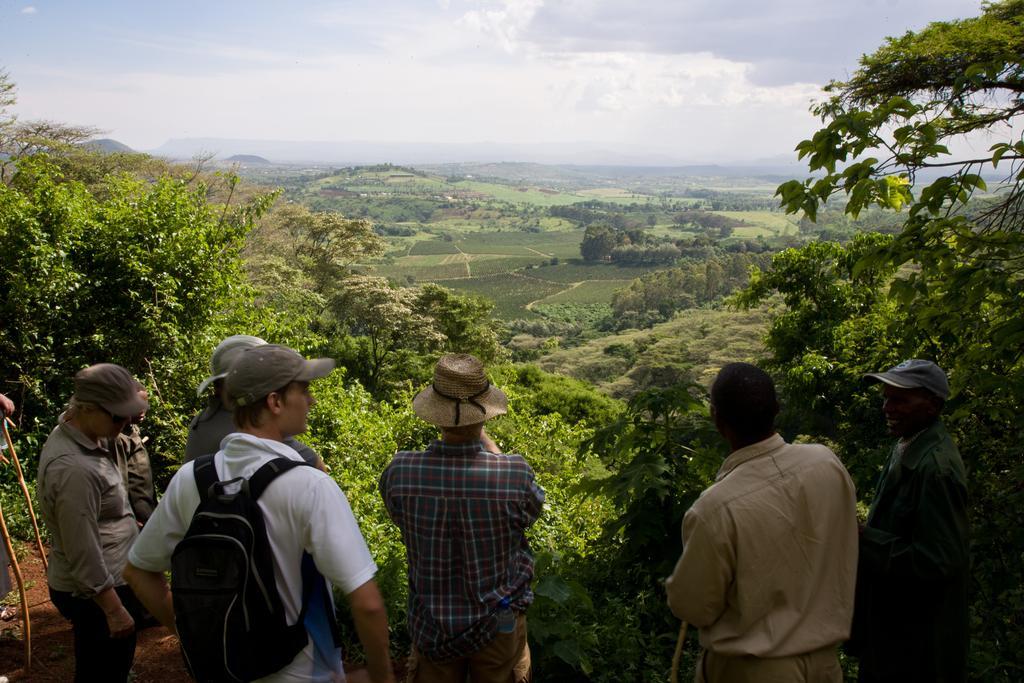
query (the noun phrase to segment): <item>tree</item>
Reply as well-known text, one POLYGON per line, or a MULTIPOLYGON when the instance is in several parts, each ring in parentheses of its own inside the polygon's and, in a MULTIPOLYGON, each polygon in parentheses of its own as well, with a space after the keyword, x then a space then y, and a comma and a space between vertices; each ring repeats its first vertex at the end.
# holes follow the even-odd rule
POLYGON ((9 107, 13 107, 16 103, 16 87, 6 70, 0 69, 0 145, 2 145, 9 131, 16 121, 15 116, 7 111, 9 107))
POLYGON ((487 364, 500 359, 504 355, 495 330, 496 325, 491 316, 494 304, 484 297, 460 294, 439 285, 428 283, 419 288, 419 292, 414 302, 414 311, 434 321, 434 325, 444 337, 443 351, 454 353, 471 353, 487 364))
POLYGON ((441 347, 446 339, 432 319, 416 311, 416 301, 419 293, 416 289, 392 287, 384 278, 361 276, 354 276, 344 280, 330 302, 330 308, 339 331, 351 336, 351 340, 334 336, 335 343, 340 346, 339 353, 351 375, 360 380, 367 389, 376 394, 385 389, 394 369, 414 360, 413 356, 433 352, 441 347))
POLYGON ((268 202, 264 197, 240 206, 210 204, 204 183, 190 185, 170 177, 151 183, 123 175, 109 177, 99 198, 82 183, 65 176, 45 154, 20 159, 10 185, 0 184, 0 378, 5 382, 4 393, 14 394, 23 410, 21 428, 29 440, 45 437, 71 390, 71 378, 82 366, 101 361, 119 362, 145 381, 151 393, 152 408, 146 426, 159 452, 180 453, 185 419, 195 401, 194 388, 204 369, 203 360, 239 300, 247 297, 238 254, 245 234, 268 202))
POLYGON ((616 231, 607 225, 599 224, 594 224, 587 227, 580 247, 581 255, 585 261, 603 261, 609 258, 613 249, 620 244, 620 239, 616 231))
MULTIPOLYGON (((838 194, 852 218, 873 205, 905 213, 896 235, 860 254, 848 272, 849 279, 872 271, 897 273, 883 284, 893 313, 873 326, 906 355, 932 357, 949 372, 952 390, 948 414, 969 470, 974 512, 972 608, 975 622, 971 664, 974 676, 986 680, 1013 680, 1024 666, 1024 629, 1019 619, 1024 610, 1024 578, 1018 556, 1024 540, 1019 510, 1024 509, 1024 469, 1019 447, 1024 437, 1024 315, 1024 139, 1019 136, 1024 117, 1024 0, 984 4, 980 17, 931 24, 922 30, 887 40, 847 81, 829 84, 830 98, 813 108, 825 126, 796 148, 816 177, 782 184, 776 192, 788 212, 802 212, 813 220, 828 200, 838 194), (982 134, 997 138, 988 155, 962 154, 957 144, 965 135, 976 141, 982 134), (988 198, 976 196, 987 189, 986 176, 1000 178, 1002 187, 988 198)), ((851 357, 824 356, 818 372, 824 375, 855 371, 851 357)), ((840 323, 853 329, 872 312, 854 309, 839 313, 840 323)), ((863 396, 863 390, 846 385, 842 393, 825 397, 837 403, 863 396)), ((784 373, 797 371, 772 347, 784 373)), ((788 353, 798 356, 800 341, 788 353)), ((803 347, 813 352, 813 339, 803 347)))
POLYGON ((286 203, 277 207, 259 228, 254 238, 263 242, 262 252, 271 254, 290 253, 310 276, 320 293, 329 293, 336 283, 349 275, 353 264, 383 253, 386 244, 374 231, 371 222, 361 219, 350 219, 336 212, 312 212, 301 204, 286 203))

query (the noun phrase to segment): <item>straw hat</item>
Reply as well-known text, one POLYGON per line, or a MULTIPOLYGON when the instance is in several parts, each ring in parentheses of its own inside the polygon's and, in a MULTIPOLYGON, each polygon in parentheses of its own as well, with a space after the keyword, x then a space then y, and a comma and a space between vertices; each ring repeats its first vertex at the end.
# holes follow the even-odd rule
POLYGON ((440 358, 435 368, 433 383, 417 394, 412 403, 414 411, 424 421, 440 427, 452 427, 478 424, 507 412, 507 398, 502 390, 490 384, 480 360, 470 354, 449 354, 440 358))

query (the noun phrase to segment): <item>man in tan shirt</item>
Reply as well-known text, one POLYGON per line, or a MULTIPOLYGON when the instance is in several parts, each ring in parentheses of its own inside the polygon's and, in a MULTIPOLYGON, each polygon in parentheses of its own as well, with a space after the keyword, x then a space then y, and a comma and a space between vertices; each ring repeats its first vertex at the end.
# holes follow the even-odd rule
POLYGON ((711 413, 717 428, 732 447, 712 486, 705 490, 684 517, 682 534, 684 550, 666 584, 669 606, 677 617, 698 628, 703 649, 695 681, 737 683, 770 681, 839 683, 843 680, 835 646, 850 636, 858 549, 855 490, 850 477, 836 456, 825 445, 788 445, 772 427, 779 408, 773 383, 765 372, 744 362, 724 366, 711 389, 711 413))

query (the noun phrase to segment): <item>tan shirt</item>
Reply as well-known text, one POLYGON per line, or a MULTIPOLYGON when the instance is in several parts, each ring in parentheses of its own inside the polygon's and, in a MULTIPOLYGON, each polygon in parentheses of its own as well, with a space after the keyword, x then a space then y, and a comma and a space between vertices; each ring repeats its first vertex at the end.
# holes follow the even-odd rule
POLYGON ((666 582, 669 606, 677 617, 699 628, 701 646, 720 654, 776 657, 803 654, 848 639, 852 619, 858 547, 855 488, 839 459, 825 445, 789 445, 777 434, 765 440, 734 452, 725 460, 712 486, 705 490, 684 517, 682 534, 684 549, 671 577, 666 582))
POLYGON ((96 444, 62 418, 45 443, 41 452, 37 484, 37 495, 42 517, 51 534, 52 549, 49 555, 48 584, 55 590, 73 593, 78 597, 89 598, 109 587, 123 584, 122 574, 129 550, 138 533, 136 521, 129 505, 122 475, 109 450, 96 444))

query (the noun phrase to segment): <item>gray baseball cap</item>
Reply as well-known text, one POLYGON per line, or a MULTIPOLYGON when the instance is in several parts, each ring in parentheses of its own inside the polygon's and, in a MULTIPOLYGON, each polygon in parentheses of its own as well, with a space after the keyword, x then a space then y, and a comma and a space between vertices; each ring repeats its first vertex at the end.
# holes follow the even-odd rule
POLYGON ((943 399, 948 398, 950 391, 946 374, 938 365, 931 361, 918 359, 911 359, 902 362, 886 372, 864 374, 864 378, 872 381, 881 382, 894 387, 906 389, 913 388, 923 388, 943 399))
POLYGON ((266 341, 258 337, 242 334, 230 336, 221 341, 213 351, 210 362, 211 375, 202 381, 197 390, 197 396, 202 396, 206 389, 217 380, 226 377, 234 359, 242 350, 256 346, 267 345, 266 341))
POLYGON ((252 404, 264 398, 269 394, 284 387, 294 381, 309 381, 327 376, 335 367, 335 360, 328 358, 307 360, 294 350, 280 345, 263 345, 246 348, 236 355, 233 363, 225 378, 224 402, 229 409, 252 404))
POLYGON ((123 418, 129 418, 140 414, 149 408, 148 401, 138 394, 144 388, 131 374, 128 370, 118 364, 102 363, 90 366, 78 372, 74 377, 74 395, 77 400, 98 405, 111 415, 123 418))

